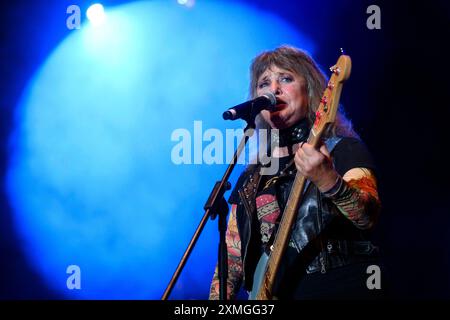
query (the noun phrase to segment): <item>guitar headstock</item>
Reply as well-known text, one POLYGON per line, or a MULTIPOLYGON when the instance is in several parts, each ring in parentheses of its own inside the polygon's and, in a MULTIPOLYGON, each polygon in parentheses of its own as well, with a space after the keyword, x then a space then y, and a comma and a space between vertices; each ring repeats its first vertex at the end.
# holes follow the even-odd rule
POLYGON ((320 104, 316 112, 316 116, 315 121, 311 130, 312 134, 316 137, 319 137, 326 129, 329 124, 335 121, 336 116, 343 84, 349 77, 351 72, 351 60, 349 56, 345 55, 341 55, 335 65, 329 68, 332 73, 321 99, 320 104))

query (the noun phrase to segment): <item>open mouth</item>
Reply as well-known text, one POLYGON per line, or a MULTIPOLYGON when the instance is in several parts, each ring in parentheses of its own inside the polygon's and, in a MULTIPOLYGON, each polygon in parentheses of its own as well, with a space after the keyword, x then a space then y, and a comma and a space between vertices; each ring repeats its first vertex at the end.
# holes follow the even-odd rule
POLYGON ((282 100, 277 98, 276 104, 274 110, 272 111, 279 111, 283 109, 287 106, 287 103, 286 102, 282 100))

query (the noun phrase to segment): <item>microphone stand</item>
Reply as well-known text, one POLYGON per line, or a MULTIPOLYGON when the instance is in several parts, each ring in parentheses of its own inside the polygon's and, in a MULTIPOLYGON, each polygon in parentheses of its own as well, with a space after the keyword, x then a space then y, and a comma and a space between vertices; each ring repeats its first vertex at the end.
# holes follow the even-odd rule
POLYGON ((227 258, 227 251, 225 239, 226 229, 226 219, 228 212, 228 205, 223 196, 225 192, 231 188, 228 179, 232 172, 238 159, 250 136, 253 136, 255 127, 255 115, 252 109, 251 115, 245 119, 248 123, 244 131, 244 136, 241 140, 239 145, 221 180, 216 182, 204 206, 205 213, 198 226, 173 275, 161 299, 167 300, 174 286, 204 227, 209 217, 213 220, 218 216, 219 234, 218 272, 219 276, 219 300, 227 300, 227 277, 228 273, 227 258))

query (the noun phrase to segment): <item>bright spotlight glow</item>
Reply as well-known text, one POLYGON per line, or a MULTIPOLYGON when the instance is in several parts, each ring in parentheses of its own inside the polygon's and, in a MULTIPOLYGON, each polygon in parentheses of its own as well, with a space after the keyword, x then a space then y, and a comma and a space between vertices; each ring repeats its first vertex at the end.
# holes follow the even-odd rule
POLYGON ((195 3, 195 0, 177 0, 178 4, 183 5, 187 7, 193 7, 195 3))
POLYGON ((94 26, 102 25, 106 17, 105 13, 104 8, 101 4, 97 3, 92 5, 88 8, 86 13, 87 17, 94 26))

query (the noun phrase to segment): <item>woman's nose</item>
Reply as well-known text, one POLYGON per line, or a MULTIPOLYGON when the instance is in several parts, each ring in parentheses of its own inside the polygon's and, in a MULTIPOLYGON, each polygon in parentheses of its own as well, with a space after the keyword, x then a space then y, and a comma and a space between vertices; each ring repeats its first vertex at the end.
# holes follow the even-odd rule
POLYGON ((275 81, 271 83, 271 89, 272 93, 274 93, 276 95, 281 95, 282 91, 281 93, 281 88, 278 82, 275 81))

